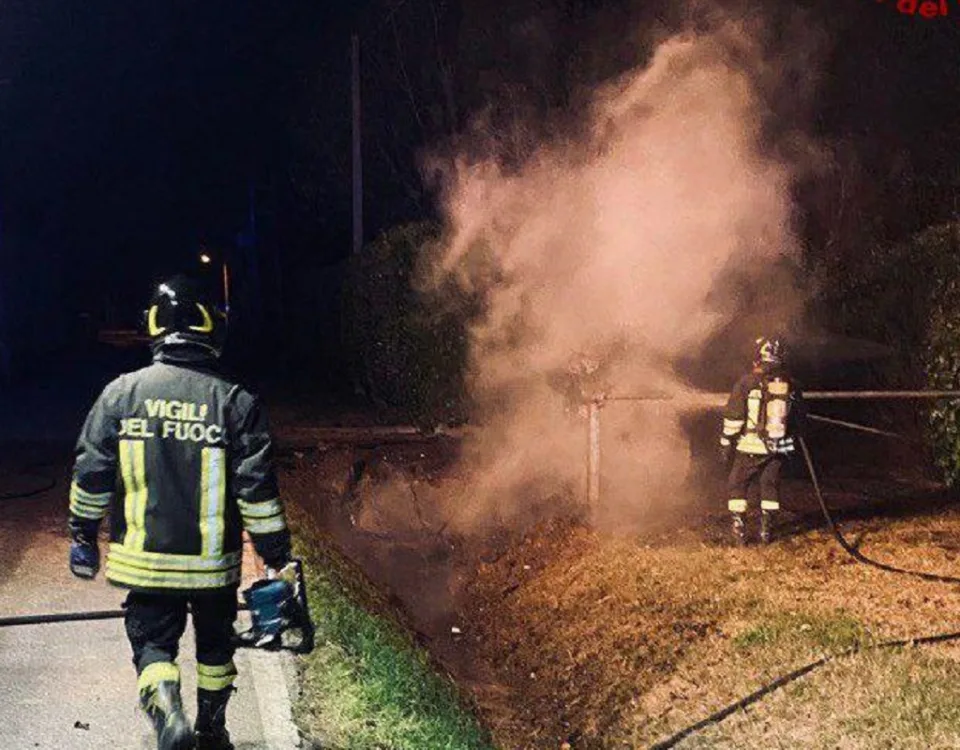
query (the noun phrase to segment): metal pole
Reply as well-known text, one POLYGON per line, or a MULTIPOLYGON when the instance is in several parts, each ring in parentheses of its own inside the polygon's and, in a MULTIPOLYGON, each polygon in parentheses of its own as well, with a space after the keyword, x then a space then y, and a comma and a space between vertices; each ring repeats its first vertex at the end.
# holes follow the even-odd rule
MULTIPOLYGON (((600 432, 601 428, 600 415, 601 401, 595 399, 588 402, 589 427, 587 493, 588 505, 593 512, 599 507, 600 493, 600 432)), ((804 393, 804 398, 811 400, 882 399, 923 399, 960 398, 960 391, 950 390, 936 390, 918 391, 813 391, 804 393)), ((605 396, 602 401, 678 401, 685 407, 697 406, 704 407, 722 407, 729 397, 723 393, 678 394, 652 393, 645 395, 605 396)), ((893 433, 817 416, 816 420, 891 436, 898 436, 893 433)))
POLYGON ((600 496, 600 439, 601 435, 600 412, 601 404, 597 399, 589 402, 588 412, 589 416, 588 461, 588 507, 594 512, 598 509, 600 496))
MULTIPOLYGON (((805 391, 802 396, 808 400, 862 400, 931 399, 960 399, 960 390, 907 390, 903 391, 805 391)), ((664 394, 606 396, 604 401, 622 401, 626 402, 643 401, 676 401, 684 407, 705 406, 721 406, 727 402, 728 393, 691 393, 664 394)))
POLYGON ((811 400, 846 399, 925 399, 960 398, 960 391, 952 390, 916 390, 912 391, 814 391, 804 394, 804 398, 811 400))
POLYGON ((352 85, 352 158, 353 180, 353 253, 361 252, 363 244, 363 200, 362 177, 361 122, 361 113, 360 48, 358 35, 354 34, 351 41, 352 85))
POLYGON ((225 312, 229 317, 230 305, 229 278, 228 265, 226 259, 224 259, 222 265, 223 284, 224 298, 225 312))

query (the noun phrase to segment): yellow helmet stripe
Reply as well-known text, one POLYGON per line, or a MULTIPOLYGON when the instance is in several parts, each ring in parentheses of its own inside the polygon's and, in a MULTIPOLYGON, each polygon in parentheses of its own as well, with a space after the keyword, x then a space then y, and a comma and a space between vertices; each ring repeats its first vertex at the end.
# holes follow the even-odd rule
POLYGON ((189 326, 190 330, 201 333, 208 333, 213 331, 213 322, 211 316, 204 306, 199 303, 196 303, 197 307, 200 311, 203 317, 203 323, 199 326, 189 326))
POLYGON ((156 320, 158 309, 157 305, 153 305, 148 312, 148 332, 151 337, 158 336, 166 331, 166 327, 158 327, 156 320))

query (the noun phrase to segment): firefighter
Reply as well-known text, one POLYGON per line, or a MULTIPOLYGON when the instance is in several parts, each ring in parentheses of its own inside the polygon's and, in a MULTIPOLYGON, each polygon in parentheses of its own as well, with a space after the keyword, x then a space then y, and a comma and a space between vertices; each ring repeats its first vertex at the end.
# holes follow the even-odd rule
POLYGON ((218 373, 226 322, 195 281, 180 276, 159 284, 145 317, 153 356, 151 366, 122 375, 107 385, 91 409, 78 440, 70 496, 70 570, 78 577, 95 578, 101 564, 97 539, 100 522, 110 515, 110 540, 105 573, 108 582, 127 590, 125 624, 138 677, 139 704, 153 722, 160 750, 232 750, 226 723, 226 710, 237 672, 233 660, 238 588, 241 574, 242 532, 246 530, 269 570, 284 572, 290 561, 290 538, 272 461, 272 445, 265 414, 257 397, 218 373), (189 609, 195 630, 197 666, 197 716, 194 728, 189 725, 182 705, 177 654, 189 609))
POLYGON ((760 541, 768 545, 773 539, 774 520, 780 508, 780 485, 782 468, 786 460, 795 450, 794 440, 797 436, 804 408, 801 390, 785 368, 786 347, 780 338, 757 338, 753 368, 737 382, 731 393, 724 411, 720 446, 725 465, 730 467, 727 485, 728 495, 728 509, 732 515, 732 529, 735 542, 741 546, 747 543, 746 518, 749 488, 758 483, 761 512, 760 541))

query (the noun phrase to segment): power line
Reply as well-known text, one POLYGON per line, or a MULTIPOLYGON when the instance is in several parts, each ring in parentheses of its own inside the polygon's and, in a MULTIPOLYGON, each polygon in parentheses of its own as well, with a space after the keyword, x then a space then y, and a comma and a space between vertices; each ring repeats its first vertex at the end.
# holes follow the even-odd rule
POLYGON ((366 37, 367 41, 371 40, 379 34, 387 24, 391 23, 399 11, 407 4, 408 0, 396 0, 373 29, 369 33, 366 37))

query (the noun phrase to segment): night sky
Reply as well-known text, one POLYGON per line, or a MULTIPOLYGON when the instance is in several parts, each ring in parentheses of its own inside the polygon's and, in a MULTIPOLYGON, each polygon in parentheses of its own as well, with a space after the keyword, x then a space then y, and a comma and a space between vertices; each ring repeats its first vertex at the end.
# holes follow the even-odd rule
MULTIPOLYGON (((142 276, 172 271, 193 260, 200 240, 230 238, 245 225, 249 184, 263 186, 282 158, 284 132, 298 102, 303 77, 317 70, 322 48, 332 54, 333 30, 346 22, 302 3, 225 2, 140 4, 109 0, 92 4, 59 0, 4 4, 0 14, 0 113, 0 195, 6 239, 18 253, 42 252, 50 271, 68 271, 71 286, 144 286, 142 276)), ((348 102, 331 100, 330 105, 345 108, 348 102)), ((341 58, 348 43, 341 39, 341 58)), ((335 94, 343 99, 342 83, 335 94)))
MULTIPOLYGON (((357 29, 364 43, 367 236, 395 222, 428 215, 433 207, 416 178, 419 149, 439 136, 449 136, 502 82, 524 82, 537 68, 526 63, 539 51, 522 47, 508 29, 533 12, 549 15, 556 39, 548 51, 558 60, 585 59, 593 32, 661 11, 671 3, 632 4, 623 0, 490 1, 386 0, 363 3, 232 1, 132 3, 127 0, 3 0, 0 11, 0 295, 7 326, 22 329, 26 308, 33 325, 87 310, 100 317, 109 305, 127 320, 160 274, 195 268, 200 245, 215 249, 233 246, 246 225, 251 195, 257 212, 259 244, 281 276, 338 262, 350 248, 350 33, 357 29), (455 80, 448 90, 434 81, 438 58, 455 80), (443 99, 456 88, 456 107, 443 99)), ((823 134, 848 140, 862 161, 882 178, 882 166, 903 157, 922 179, 952 179, 958 168, 952 145, 958 137, 960 3, 949 3, 950 18, 927 20, 898 13, 893 0, 780 3, 810 8, 839 41, 831 56, 816 120, 823 134)), ((892 188, 885 205, 906 207, 892 188)))

